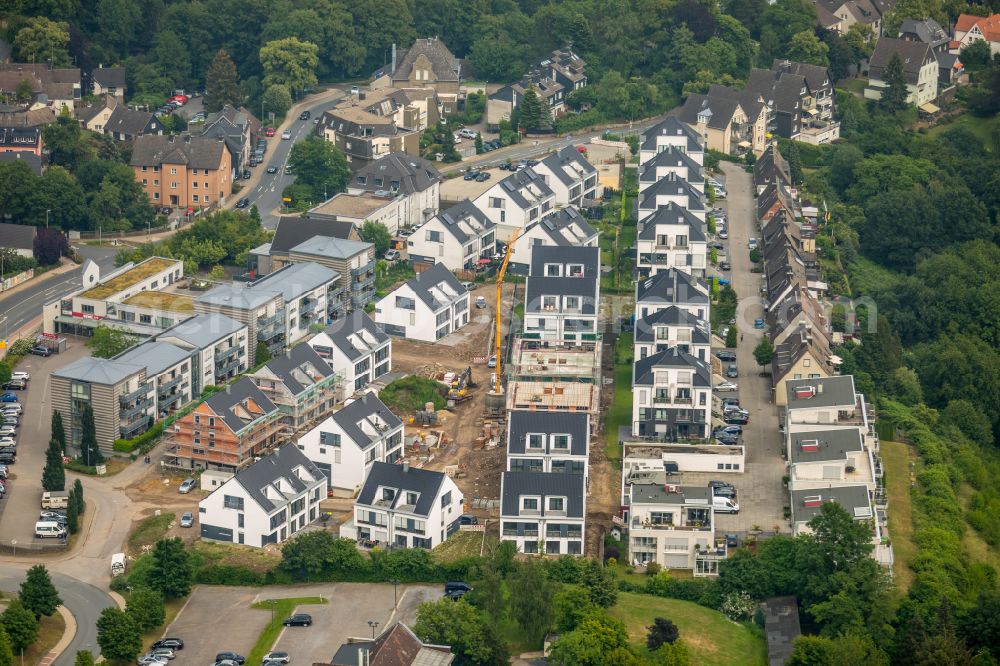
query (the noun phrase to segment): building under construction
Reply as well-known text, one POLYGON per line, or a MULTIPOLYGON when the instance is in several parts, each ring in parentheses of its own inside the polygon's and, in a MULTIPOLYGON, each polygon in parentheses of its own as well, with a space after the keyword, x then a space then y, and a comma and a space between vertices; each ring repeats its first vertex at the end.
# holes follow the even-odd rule
POLYGON ((512 345, 510 361, 507 366, 508 383, 507 388, 507 410, 564 411, 582 411, 597 415, 600 403, 601 379, 601 339, 583 343, 574 342, 569 344, 518 337, 512 345))

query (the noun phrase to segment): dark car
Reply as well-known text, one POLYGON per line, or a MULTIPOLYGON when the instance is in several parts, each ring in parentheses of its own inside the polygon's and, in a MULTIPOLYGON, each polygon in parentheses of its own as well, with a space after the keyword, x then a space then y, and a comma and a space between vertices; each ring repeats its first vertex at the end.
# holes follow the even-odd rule
POLYGON ((463 177, 463 180, 468 181, 476 180, 478 173, 470 169, 463 177))
POLYGON ((301 120, 306 120, 310 119, 311 115, 310 111, 307 110, 300 113, 299 118, 301 120))
POLYGON ((734 364, 729 364, 726 370, 726 377, 733 378, 737 378, 739 375, 737 366, 734 364))
POLYGON ((731 266, 730 262, 726 261, 723 261, 719 263, 719 268, 724 271, 728 271, 731 270, 731 266))
POLYGON ((735 445, 739 443, 739 435, 732 434, 730 433, 720 432, 715 435, 717 443, 724 445, 731 446, 735 445))
POLYGON ((747 425, 749 421, 749 416, 741 412, 733 412, 726 415, 723 421, 727 424, 747 425))
POLYGON ((221 652, 216 655, 216 662, 226 660, 233 661, 241 665, 245 663, 245 657, 233 652, 221 652))
POLYGON ((40 346, 34 346, 30 351, 31 354, 40 356, 45 357, 51 356, 52 352, 48 347, 40 346))
POLYGON ((152 643, 154 644, 150 648, 154 650, 158 648, 169 648, 175 650, 179 650, 184 648, 184 641, 179 638, 168 637, 152 643))
POLYGON ((311 626, 313 621, 311 615, 302 613, 296 613, 282 621, 284 626, 311 626))
POLYGON ((475 516, 468 514, 464 514, 459 517, 459 525, 474 525, 478 524, 478 520, 475 516))
POLYGON ((714 249, 721 250, 725 248, 725 246, 722 242, 714 241, 710 243, 709 242, 708 246, 710 249, 714 249))
POLYGON ((27 384, 22 380, 17 379, 13 379, 1 385, 4 390, 24 390, 27 388, 27 384))
POLYGON ((737 548, 739 545, 738 535, 734 534, 725 534, 726 544, 728 548, 737 548))
POLYGON ((245 169, 242 174, 242 178, 246 180, 246 179, 250 179, 252 175, 250 170, 249 169, 245 169))
POLYGON ((504 162, 506 163, 501 163, 498 168, 501 170, 503 170, 507 171, 511 170, 512 165, 510 163, 504 162))
POLYGON ((170 207, 163 207, 158 211, 163 215, 170 215, 173 211, 174 210, 170 207))
POLYGON ((278 170, 276 166, 271 166, 267 167, 266 172, 269 174, 276 174, 278 170))
POLYGON ((470 585, 462 581, 450 581, 445 583, 445 596, 449 598, 457 600, 473 589, 470 585))
POLYGON ((235 206, 238 209, 243 209, 249 207, 250 203, 248 198, 245 197, 238 200, 235 206))
POLYGON ((716 357, 721 361, 728 362, 734 362, 737 360, 735 352, 723 350, 715 353, 716 357))
POLYGON ((491 174, 485 171, 477 174, 475 178, 476 182, 485 182, 491 178, 491 174))
POLYGON ((720 487, 716 487, 712 489, 714 496, 725 497, 731 499, 735 499, 737 495, 735 487, 730 486, 724 486, 720 487))

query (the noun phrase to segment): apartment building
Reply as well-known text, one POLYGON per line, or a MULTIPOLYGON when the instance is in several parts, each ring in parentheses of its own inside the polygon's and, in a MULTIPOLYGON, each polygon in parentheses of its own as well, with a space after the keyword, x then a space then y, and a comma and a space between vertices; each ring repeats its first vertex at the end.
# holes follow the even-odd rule
POLYGON ((318 519, 320 514, 320 504, 327 496, 327 479, 294 445, 286 445, 243 469, 199 502, 200 537, 204 539, 258 547, 284 542, 318 519))
POLYGON ((348 402, 298 439, 297 446, 326 476, 330 488, 354 493, 358 492, 375 462, 397 464, 403 457, 403 422, 389 410, 374 393, 366 392, 359 398, 348 402))
POLYGON ((876 470, 874 453, 866 446, 861 433, 857 428, 816 428, 808 430, 798 430, 786 433, 786 443, 789 478, 788 486, 791 491, 837 487, 848 485, 865 485, 871 492, 876 489, 881 473, 881 466, 876 470))
POLYGON ((432 163, 420 157, 400 152, 393 152, 363 167, 353 174, 347 186, 347 193, 354 195, 377 195, 385 191, 400 203, 396 227, 385 225, 393 232, 400 227, 413 227, 423 223, 438 210, 440 198, 440 184, 441 178, 437 169, 432 163))
POLYGON ((603 188, 598 181, 598 170, 573 146, 567 146, 550 154, 531 168, 540 175, 555 195, 555 205, 559 207, 574 206, 581 206, 584 200, 599 200, 603 193, 603 188))
POLYGON ((40 157, 43 149, 43 140, 41 132, 38 128, 6 127, 0 127, 0 153, 26 153, 40 157))
POLYGON ((925 43, 887 37, 882 37, 877 41, 869 63, 869 82, 863 93, 866 99, 881 99, 882 93, 888 86, 883 77, 886 68, 894 55, 898 55, 902 63, 907 86, 907 94, 906 103, 920 108, 934 101, 938 95, 938 63, 931 46, 925 43))
POLYGON ((371 382, 391 371, 391 355, 392 339, 364 312, 356 311, 344 318, 336 321, 306 342, 342 379, 344 397, 362 389, 371 382))
POLYGON ((195 397, 192 388, 192 355, 190 351, 168 342, 148 340, 116 356, 114 360, 135 365, 145 365, 147 379, 151 385, 156 411, 156 418, 163 418, 177 411, 189 403, 195 397))
POLYGON ((583 555, 586 520, 586 481, 583 474, 556 474, 540 472, 504 472, 501 477, 501 540, 515 542, 518 551, 526 554, 569 555, 583 555))
POLYGON ((433 549, 458 530, 464 505, 463 494, 445 473, 413 468, 408 463, 396 464, 374 462, 354 503, 354 517, 340 528, 340 537, 383 547, 433 549))
POLYGON ((233 178, 232 158, 223 137, 206 137, 186 135, 156 135, 144 134, 137 137, 133 142, 130 164, 138 181, 154 206, 167 206, 198 209, 224 204, 231 194, 233 178))
POLYGON ((497 226, 497 240, 507 241, 515 230, 523 230, 531 223, 543 217, 555 207, 555 194, 542 177, 530 167, 516 172, 496 183, 472 202, 497 226))
POLYGON ((670 306, 676 306, 701 320, 708 320, 710 306, 709 291, 705 283, 687 273, 674 268, 659 272, 644 280, 636 281, 635 315, 637 320, 641 319, 670 306))
POLYGON ((664 206, 660 206, 640 222, 636 242, 637 263, 636 270, 640 279, 673 268, 700 277, 705 277, 708 260, 708 240, 706 223, 684 206, 671 201, 664 206))
POLYGON ((709 95, 698 93, 691 93, 678 113, 678 118, 691 127, 702 136, 705 145, 708 149, 715 150, 728 154, 741 154, 752 148, 753 123, 757 118, 751 118, 738 100, 733 99, 731 95, 709 95))
POLYGON ((134 437, 148 429, 155 419, 156 405, 153 386, 147 377, 145 364, 88 357, 84 357, 50 374, 51 409, 61 413, 67 442, 72 446, 79 447, 82 435, 81 419, 84 408, 89 403, 94 415, 97 442, 105 456, 113 454, 113 444, 116 439, 134 437))
POLYGON ((599 242, 599 232, 573 206, 559 209, 528 225, 515 242, 508 268, 510 273, 526 276, 530 268, 533 249, 538 246, 569 247, 597 247, 599 242))
POLYGON ((650 185, 640 192, 637 208, 637 219, 640 225, 660 208, 672 203, 684 209, 691 215, 704 223, 706 218, 706 211, 703 193, 675 173, 668 173, 654 184, 650 185))
POLYGON ((388 294, 376 303, 374 311, 374 320, 390 335, 428 342, 434 342, 463 327, 469 323, 470 296, 468 291, 443 264, 436 264, 388 294))
POLYGON ((514 410, 508 413, 507 440, 507 472, 533 472, 559 474, 578 474, 588 477, 588 467, 590 424, 590 415, 585 413, 557 414, 514 410))
POLYGON ((633 389, 632 436, 657 438, 665 441, 708 440, 711 423, 712 374, 710 362, 704 361, 676 348, 671 348, 642 359, 636 360, 634 364, 632 385, 633 389))
POLYGON ((859 428, 864 437, 874 436, 874 420, 870 417, 871 411, 862 394, 856 393, 853 375, 841 375, 824 378, 790 380, 785 384, 786 398, 786 431, 790 432, 807 429, 800 426, 838 426, 859 428))
POLYGON ((284 424, 293 432, 297 432, 326 417, 333 409, 338 399, 343 393, 343 377, 332 369, 328 363, 307 344, 299 344, 275 357, 248 377, 281 411, 284 424))
MULTIPOLYGON (((359 229, 350 222, 315 218, 309 218, 308 213, 306 218, 294 217, 280 218, 271 241, 250 250, 249 257, 249 272, 254 277, 261 277, 277 270, 291 262, 289 255, 291 249, 319 236, 357 241, 361 240, 359 229)), ((344 270, 331 266, 344 275, 344 270)))
POLYGON ((333 270, 338 276, 328 293, 327 300, 329 319, 336 320, 353 311, 363 309, 375 296, 375 269, 376 261, 373 244, 365 241, 326 236, 315 236, 289 249, 287 264, 279 260, 274 261, 274 266, 285 266, 297 263, 315 263, 333 270))
POLYGON ((429 87, 435 90, 442 98, 454 103, 457 99, 461 77, 461 62, 448 48, 443 41, 435 37, 416 39, 409 48, 398 48, 393 42, 388 65, 373 76, 372 86, 375 90, 388 86, 400 88, 429 87))
POLYGON ((488 263, 496 252, 496 225, 477 207, 467 199, 437 214, 415 229, 407 239, 407 253, 411 264, 442 264, 451 271, 474 269, 484 262, 488 263))
POLYGON ((725 539, 716 544, 712 491, 709 487, 656 483, 632 483, 629 488, 628 520, 629 552, 633 563, 640 565, 655 563, 665 569, 690 569, 696 577, 718 575, 718 563, 726 558, 725 539))
POLYGON ((247 325, 222 314, 205 314, 193 316, 159 334, 155 339, 188 350, 192 360, 192 396, 198 396, 207 386, 220 386, 247 370, 250 352, 247 325))
POLYGON ((706 363, 710 363, 711 351, 711 334, 708 321, 697 317, 677 306, 671 305, 636 320, 634 327, 634 359, 640 360, 674 348, 690 355, 706 363))
POLYGON ((207 469, 235 472, 252 463, 254 459, 268 455, 286 431, 283 424, 285 420, 284 413, 248 378, 242 378, 216 393, 200 404, 191 412, 175 421, 169 434, 170 439, 165 457, 167 464, 187 469, 207 469))
POLYGON ((639 151, 640 164, 645 164, 657 154, 666 150, 671 149, 688 154, 698 165, 703 165, 705 148, 703 136, 675 116, 668 116, 658 124, 643 133, 639 151))
POLYGON ((688 183, 699 192, 704 192, 705 179, 702 164, 696 160, 694 155, 674 145, 666 145, 663 150, 653 155, 639 167, 639 189, 642 191, 670 174, 674 174, 688 183))
POLYGON ((530 273, 525 290, 524 325, 523 336, 553 342, 594 341, 598 332, 597 321, 600 310, 600 253, 597 247, 565 247, 535 246, 532 252, 530 273))
POLYGON ((771 380, 776 404, 780 406, 784 404, 787 393, 784 389, 788 380, 828 378, 836 374, 839 363, 828 347, 824 336, 814 334, 810 325, 802 324, 780 344, 775 345, 775 351, 771 366, 771 380))

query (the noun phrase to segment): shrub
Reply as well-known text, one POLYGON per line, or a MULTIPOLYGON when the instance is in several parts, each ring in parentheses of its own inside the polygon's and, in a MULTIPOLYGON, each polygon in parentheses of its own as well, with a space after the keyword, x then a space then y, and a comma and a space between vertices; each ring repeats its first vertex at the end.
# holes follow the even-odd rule
POLYGON ((119 439, 114 442, 113 446, 114 452, 131 453, 137 450, 144 453, 151 449, 156 440, 162 433, 164 429, 164 422, 156 422, 149 430, 132 439, 119 439))
POLYGON ((194 576, 194 582, 201 584, 245 586, 259 586, 264 584, 266 575, 254 571, 246 567, 233 565, 213 564, 196 570, 194 576))

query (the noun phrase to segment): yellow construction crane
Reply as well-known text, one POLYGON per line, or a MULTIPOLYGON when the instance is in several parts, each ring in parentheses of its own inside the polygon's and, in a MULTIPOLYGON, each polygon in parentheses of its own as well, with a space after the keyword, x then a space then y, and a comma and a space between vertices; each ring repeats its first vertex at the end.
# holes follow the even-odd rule
POLYGON ((515 229, 508 240, 505 254, 502 262, 497 274, 496 283, 496 360, 494 390, 498 394, 502 392, 501 374, 502 364, 501 300, 502 292, 502 286, 504 278, 511 256, 514 251, 514 245, 521 233, 519 229, 515 229))

